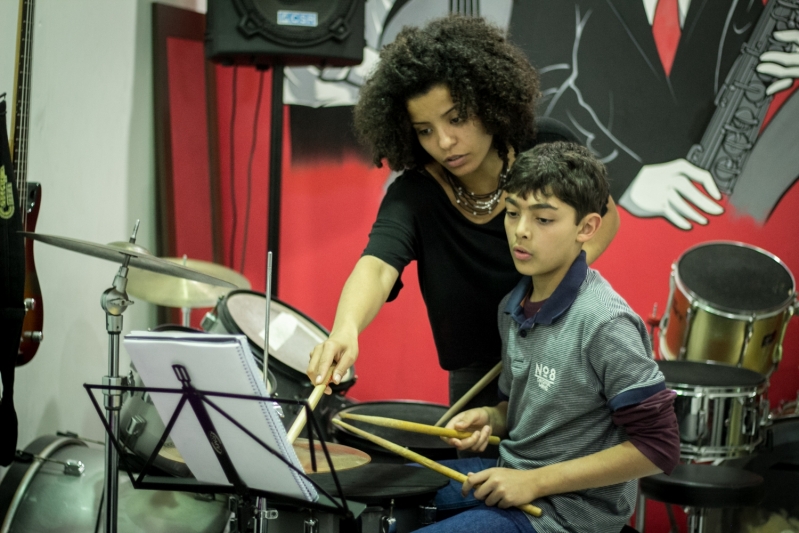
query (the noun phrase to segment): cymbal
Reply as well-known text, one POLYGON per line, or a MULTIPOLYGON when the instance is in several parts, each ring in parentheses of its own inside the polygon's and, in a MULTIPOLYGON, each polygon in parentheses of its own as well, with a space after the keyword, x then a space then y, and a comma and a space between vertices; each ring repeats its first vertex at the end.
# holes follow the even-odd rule
MULTIPOLYGON (((326 442, 326 444, 334 468, 338 471, 354 468, 369 463, 371 459, 368 454, 360 450, 344 445, 326 442)), ((297 438, 293 445, 294 450, 303 468, 306 473, 312 473, 311 456, 310 448, 308 440, 304 438, 297 438)), ((314 446, 316 453, 317 469, 317 473, 325 473, 331 471, 320 443, 315 439, 314 446)))
POLYGON ((126 242, 124 247, 119 244, 104 245, 76 239, 30 232, 20 232, 24 237, 79 253, 122 264, 126 257, 130 257, 129 266, 173 276, 225 287, 236 288, 232 283, 214 277, 153 256, 145 249, 126 242))
MULTIPOLYGON (((350 469, 369 463, 371 459, 369 455, 352 447, 328 442, 326 444, 334 468, 338 471, 350 469)), ((314 473, 312 467, 309 442, 304 438, 299 438, 294 442, 293 447, 302 467, 306 474, 314 473)), ((313 445, 316 451, 317 467, 316 473, 328 473, 330 469, 320 443, 316 440, 313 445)), ((161 456, 176 462, 186 463, 179 451, 173 447, 164 447, 158 452, 161 456)))
MULTIPOLYGON (((220 287, 163 274, 137 268, 130 268, 128 275, 128 293, 133 296, 158 305, 177 308, 187 307, 192 308, 211 307, 216 305, 218 298, 230 292, 231 288, 250 289, 251 285, 248 279, 239 273, 227 267, 206 261, 187 258, 185 266, 195 271, 200 272, 229 283, 229 287, 220 287)), ((163 258, 162 260, 178 265, 183 265, 183 258, 163 258)))

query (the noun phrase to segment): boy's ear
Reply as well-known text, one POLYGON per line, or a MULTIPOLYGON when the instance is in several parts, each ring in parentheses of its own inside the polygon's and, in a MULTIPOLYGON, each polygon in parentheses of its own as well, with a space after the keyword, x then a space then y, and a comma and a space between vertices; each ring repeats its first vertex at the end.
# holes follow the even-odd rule
POLYGON ((602 217, 597 213, 589 213, 578 223, 579 229, 577 237, 577 242, 584 243, 590 240, 598 231, 602 223, 602 217))

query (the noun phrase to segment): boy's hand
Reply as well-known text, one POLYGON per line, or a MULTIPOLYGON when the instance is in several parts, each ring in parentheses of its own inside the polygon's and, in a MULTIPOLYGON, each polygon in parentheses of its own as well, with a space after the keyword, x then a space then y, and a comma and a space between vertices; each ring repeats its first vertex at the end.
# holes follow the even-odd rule
POLYGON ((473 488, 475 498, 482 500, 489 506, 497 506, 503 509, 530 503, 538 497, 537 491, 531 471, 523 471, 505 468, 491 468, 475 473, 470 473, 462 488, 462 493, 465 498, 473 488))
POLYGON ((449 438, 442 437, 442 440, 459 450, 468 450, 478 452, 484 451, 488 443, 488 439, 492 434, 491 422, 489 408, 482 407, 465 411, 455 416, 447 423, 446 428, 461 431, 472 432, 471 436, 465 439, 449 438))

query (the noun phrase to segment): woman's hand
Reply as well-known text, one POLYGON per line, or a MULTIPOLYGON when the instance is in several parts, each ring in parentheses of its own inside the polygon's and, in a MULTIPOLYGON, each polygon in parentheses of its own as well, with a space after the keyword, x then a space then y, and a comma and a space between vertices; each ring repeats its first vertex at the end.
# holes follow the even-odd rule
MULTIPOLYGON (((311 357, 307 371, 308 376, 315 385, 320 384, 330 365, 336 362, 336 368, 332 381, 337 385, 351 366, 355 363, 359 353, 358 334, 356 330, 355 332, 333 332, 326 341, 315 346, 311 353, 311 357)), ((332 389, 328 386, 325 391, 326 395, 332 393, 332 389)))

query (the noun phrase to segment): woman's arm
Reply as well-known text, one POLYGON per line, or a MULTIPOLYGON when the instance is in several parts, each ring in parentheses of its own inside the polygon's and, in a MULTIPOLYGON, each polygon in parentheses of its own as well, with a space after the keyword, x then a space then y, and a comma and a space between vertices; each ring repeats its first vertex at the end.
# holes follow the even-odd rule
POLYGON ((333 361, 338 361, 332 382, 338 384, 348 368, 352 366, 358 357, 358 336, 375 317, 386 300, 399 275, 398 271, 383 260, 368 255, 360 258, 342 289, 332 330, 329 339, 313 348, 307 374, 314 384, 320 383, 333 361))
POLYGON ((584 247, 588 264, 592 263, 602 254, 612 241, 619 229, 620 221, 617 207, 612 197, 608 197, 607 212, 602 218, 602 222, 598 231, 591 240, 585 243, 584 247))

